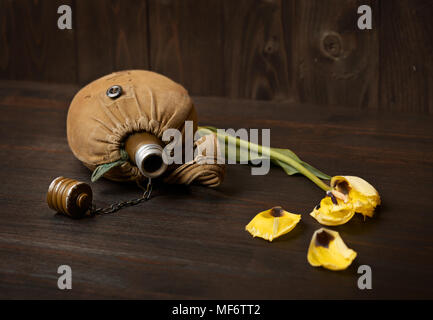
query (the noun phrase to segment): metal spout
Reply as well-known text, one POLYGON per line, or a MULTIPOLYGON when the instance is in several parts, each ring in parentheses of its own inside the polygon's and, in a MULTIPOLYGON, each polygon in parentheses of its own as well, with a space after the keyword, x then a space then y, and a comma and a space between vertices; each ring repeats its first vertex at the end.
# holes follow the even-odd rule
POLYGON ((143 175, 149 178, 155 178, 160 176, 166 171, 167 167, 163 160, 163 153, 164 151, 162 142, 154 136, 148 133, 143 132, 131 135, 126 141, 125 148, 130 158, 138 168, 143 175))

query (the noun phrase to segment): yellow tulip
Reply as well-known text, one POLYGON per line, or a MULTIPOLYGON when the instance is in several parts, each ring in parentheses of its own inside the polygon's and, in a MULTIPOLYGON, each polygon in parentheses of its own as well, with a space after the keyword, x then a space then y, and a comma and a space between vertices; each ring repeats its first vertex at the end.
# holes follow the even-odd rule
POLYGON ((338 232, 323 228, 322 228, 315 231, 311 240, 307 256, 308 261, 312 266, 317 267, 321 266, 327 269, 336 271, 337 270, 343 270, 347 268, 357 256, 357 253, 351 249, 349 249, 343 241, 338 232))
POLYGON ((373 186, 363 179, 355 176, 334 176, 331 180, 331 190, 327 192, 327 196, 321 200, 320 204, 314 208, 310 215, 314 217, 318 222, 324 225, 333 226, 344 224, 350 220, 356 212, 372 218, 375 208, 380 204, 381 200, 377 191, 373 186))
POLYGON ((274 207, 270 209, 262 212, 261 212, 254 217, 246 227, 246 230, 254 237, 260 237, 271 242, 276 238, 291 231, 301 219, 301 215, 290 213, 286 211, 280 207, 274 207))

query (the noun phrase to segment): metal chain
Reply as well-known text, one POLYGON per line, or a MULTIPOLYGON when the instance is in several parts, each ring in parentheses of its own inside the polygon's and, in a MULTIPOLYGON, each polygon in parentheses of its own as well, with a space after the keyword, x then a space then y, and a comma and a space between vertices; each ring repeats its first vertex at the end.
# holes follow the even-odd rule
POLYGON ((90 215, 95 216, 95 215, 110 214, 122 209, 126 207, 133 206, 143 202, 149 200, 150 197, 152 192, 152 187, 151 180, 149 177, 147 185, 145 189, 137 182, 138 186, 144 190, 144 192, 141 198, 134 199, 126 201, 122 201, 117 203, 114 203, 107 207, 103 208, 96 208, 96 204, 92 204, 90 211, 90 215))

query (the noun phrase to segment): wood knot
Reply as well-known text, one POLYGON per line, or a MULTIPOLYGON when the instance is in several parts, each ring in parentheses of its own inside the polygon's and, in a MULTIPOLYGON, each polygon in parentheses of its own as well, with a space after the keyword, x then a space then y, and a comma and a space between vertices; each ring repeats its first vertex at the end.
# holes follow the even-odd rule
POLYGON ((279 45, 277 39, 273 37, 272 39, 268 40, 264 47, 264 52, 269 55, 272 54, 278 50, 279 45))
POLYGON ((341 57, 342 55, 343 48, 342 39, 340 35, 338 33, 334 32, 328 32, 322 36, 321 44, 320 48, 323 55, 332 59, 337 59, 341 57))

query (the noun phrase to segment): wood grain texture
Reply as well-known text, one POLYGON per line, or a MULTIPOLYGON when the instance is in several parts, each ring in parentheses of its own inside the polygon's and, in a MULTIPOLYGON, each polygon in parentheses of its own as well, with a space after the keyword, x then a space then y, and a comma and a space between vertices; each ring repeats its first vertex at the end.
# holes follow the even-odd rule
POLYGON ((378 2, 354 0, 348 1, 331 0, 325 1, 303 0, 297 0, 295 4, 293 29, 294 27, 294 73, 297 97, 298 101, 305 103, 315 103, 325 105, 343 105, 361 108, 377 108, 378 99, 379 63, 378 25, 376 20, 379 14, 378 2), (357 26, 358 15, 357 10, 361 4, 367 4, 371 6, 374 19, 372 30, 359 30, 357 26))
MULTIPOLYGON (((88 182, 91 174, 72 154, 67 146, 65 122, 68 104, 78 87, 2 81, 0 88, 0 181, 0 298, 215 298, 219 299, 356 298, 433 298, 433 221, 431 213, 431 191, 433 187, 433 116, 390 113, 373 110, 364 111, 355 109, 281 102, 264 102, 215 98, 195 98, 200 123, 224 127, 271 128, 272 145, 276 147, 290 147, 302 158, 330 174, 351 174, 361 176, 376 186, 382 196, 383 204, 372 219, 364 220, 358 215, 345 225, 333 228, 339 232, 348 246, 358 252, 357 258, 346 271, 334 272, 309 266, 306 258, 307 248, 313 232, 321 226, 308 214, 323 196, 323 192, 302 176, 288 177, 277 167, 264 177, 251 176, 249 166, 234 165, 228 166, 226 181, 217 189, 158 186, 150 202, 122 210, 116 214, 78 221, 54 214, 44 202, 50 180, 60 175, 88 182), (302 220, 293 231, 271 243, 253 237, 243 229, 255 213, 279 204, 292 212, 302 214, 302 220), (73 275, 73 289, 68 291, 57 290, 57 267, 63 264, 71 265, 73 275), (357 268, 364 264, 371 266, 373 273, 373 290, 359 290, 357 268)), ((136 197, 141 193, 135 185, 113 183, 103 179, 92 185, 97 206, 136 197)))
POLYGON ((433 25, 430 21, 433 6, 430 0, 399 1, 325 0, 263 0, 251 1, 211 0, 207 1, 189 0, 43 0, 0 0, 0 79, 46 81, 60 83, 85 84, 103 75, 122 69, 151 69, 174 79, 195 95, 282 101, 292 101, 324 105, 341 105, 349 108, 376 109, 433 114, 432 44, 431 37, 433 25), (362 4, 369 4, 373 11, 373 30, 357 30, 357 7, 362 4), (73 12, 73 30, 58 30, 57 25, 57 7, 62 4, 71 5, 73 12))
POLYGON ((382 14, 380 40, 381 44, 380 49, 380 108, 391 111, 406 111, 433 114, 433 59, 431 58, 433 50, 433 43, 431 39, 433 32, 433 25, 431 21, 433 14, 433 2, 424 0, 411 0, 393 1, 385 0, 380 2, 382 14))
POLYGON ((281 3, 277 1, 200 1, 160 1, 154 0, 150 2, 151 68, 156 71, 166 75, 183 84, 192 94, 273 100, 288 99, 290 93, 288 54, 286 50, 283 34, 281 3))
POLYGON ((224 50, 225 90, 224 97, 241 98, 264 100, 288 100, 292 93, 290 79, 291 69, 291 42, 285 42, 284 31, 291 33, 289 29, 284 29, 284 20, 290 20, 291 14, 283 15, 283 2, 288 8, 293 1, 252 1, 245 0, 241 1, 222 1, 224 10, 224 20, 223 24, 224 36, 224 50))
POLYGON ((77 46, 79 66, 78 72, 79 78, 79 83, 84 84, 111 72, 128 69, 149 69, 148 48, 147 1, 137 0, 122 1, 118 0, 109 1, 103 0, 86 1, 82 0, 76 0, 77 22, 77 46))
POLYGON ((222 22, 222 2, 217 0, 204 1, 182 0, 167 0, 163 1, 149 0, 150 51, 151 69, 165 75, 182 84, 192 94, 219 96, 224 95, 223 41, 222 22))
POLYGON ((0 35, 1 39, 0 68, 0 77, 10 79, 25 80, 53 81, 62 83, 73 82, 77 81, 76 74, 75 43, 73 30, 60 30, 57 26, 57 21, 60 16, 57 12, 57 8, 63 4, 73 6, 73 0, 19 1, 13 1, 1 0, 0 5, 0 35))

